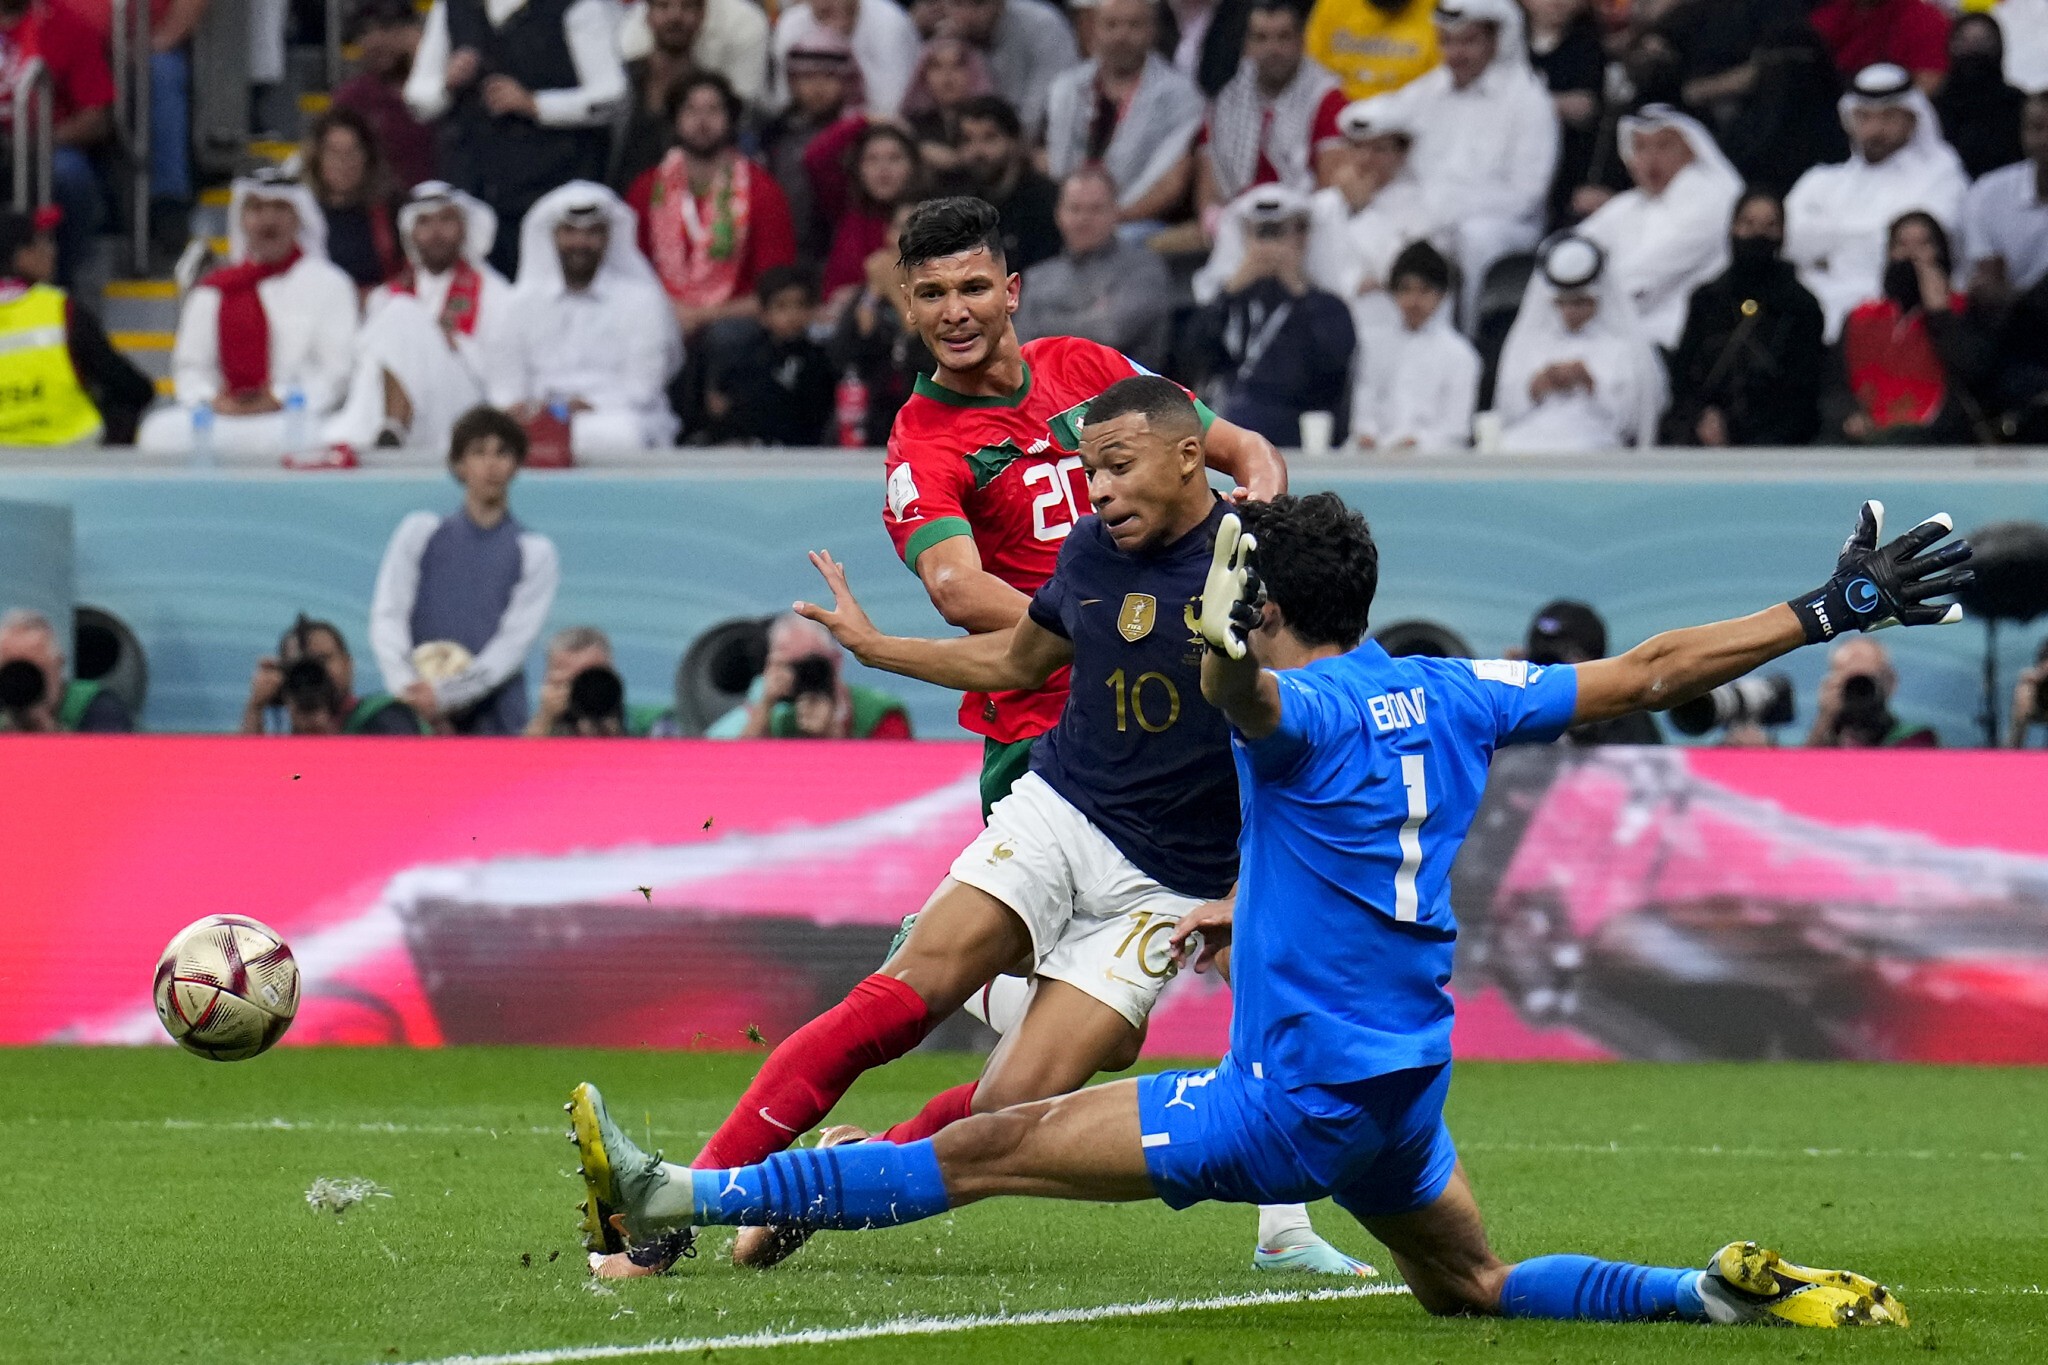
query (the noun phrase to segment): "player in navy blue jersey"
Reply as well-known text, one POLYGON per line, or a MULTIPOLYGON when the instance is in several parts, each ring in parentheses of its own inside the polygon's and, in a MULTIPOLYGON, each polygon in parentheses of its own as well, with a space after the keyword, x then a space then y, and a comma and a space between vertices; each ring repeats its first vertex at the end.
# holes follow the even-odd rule
MULTIPOLYGON (((1333 1196, 1389 1248, 1421 1305, 1433 1313, 1835 1326, 1906 1323, 1904 1306, 1865 1276, 1799 1267, 1750 1241, 1726 1244, 1701 1271, 1547 1255, 1509 1266, 1495 1257, 1442 1117, 1450 1076, 1451 865, 1475 815, 1492 751, 1503 744, 1552 741, 1569 726, 1677 705, 1792 650, 1847 630, 1956 621, 1961 609, 1930 601, 1968 584, 1966 544, 1931 548, 1952 529, 1943 515, 1881 545, 1882 507, 1870 502, 1823 587, 1750 617, 1661 634, 1617 658, 1548 668, 1517 661, 1393 659, 1364 638, 1379 568, 1367 525, 1330 493, 1258 506, 1219 519, 1205 586, 1189 620, 1204 643, 1201 690, 1232 724, 1246 849, 1234 914, 1207 909, 1182 920, 1205 931, 1204 958, 1235 952, 1231 1051, 1214 1070, 1165 1072, 966 1119, 915 1145, 863 1144, 782 1153, 754 1167, 691 1171, 643 1154, 610 1121, 596 1092, 580 1086, 570 1105, 592 1195, 636 1236, 684 1223, 753 1225, 781 1218, 846 1229, 897 1225, 1000 1194, 1107 1201, 1159 1198, 1177 1208, 1208 1199, 1249 1202, 1333 1196)), ((1108 422, 1083 434, 1090 470, 1145 435, 1108 422)), ((820 615, 863 640, 873 629, 848 617, 820 615)), ((885 661, 909 656, 869 643, 885 661)))

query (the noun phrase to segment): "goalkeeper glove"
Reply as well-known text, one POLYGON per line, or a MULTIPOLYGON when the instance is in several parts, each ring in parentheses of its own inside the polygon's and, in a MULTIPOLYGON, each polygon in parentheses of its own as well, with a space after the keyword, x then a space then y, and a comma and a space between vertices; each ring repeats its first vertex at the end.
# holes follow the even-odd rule
POLYGON ((1963 618, 1960 604, 1931 604, 1928 599, 1950 594, 1974 582, 1974 570, 1951 570, 1971 557, 1972 549, 1966 541, 1954 541, 1929 554, 1920 553, 1953 531, 1952 519, 1944 512, 1929 518, 1881 548, 1884 504, 1872 499, 1863 504, 1856 529, 1843 547, 1833 577, 1820 587, 1787 603, 1800 619, 1808 644, 1825 642, 1848 630, 1871 631, 1895 625, 1951 624, 1963 618))
POLYGON ((1227 513, 1219 523, 1211 565, 1197 611, 1191 606, 1188 611, 1189 624, 1206 642, 1209 648, 1234 660, 1246 657, 1248 635, 1260 625, 1265 591, 1250 560, 1258 545, 1255 535, 1243 531, 1239 516, 1227 513))

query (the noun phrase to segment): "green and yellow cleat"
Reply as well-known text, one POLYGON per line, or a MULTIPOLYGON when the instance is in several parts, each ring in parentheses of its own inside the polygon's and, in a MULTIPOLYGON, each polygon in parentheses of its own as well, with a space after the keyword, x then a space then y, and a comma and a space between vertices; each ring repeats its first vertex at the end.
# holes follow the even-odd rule
POLYGON ((672 1240, 677 1229, 658 1226, 644 1215, 649 1197, 669 1182, 660 1153, 645 1153, 610 1119, 600 1092, 590 1083, 579 1083, 565 1106, 573 1126, 568 1138, 577 1146, 581 1162, 579 1172, 585 1185, 585 1201, 580 1205, 582 1241, 591 1252, 602 1255, 626 1251, 637 1245, 672 1240))
POLYGON ((1910 1325, 1905 1306, 1882 1285, 1851 1271, 1816 1269, 1795 1264, 1754 1242, 1737 1242, 1726 1245, 1711 1259, 1698 1284, 1710 1317, 1716 1322, 1823 1328, 1910 1325))

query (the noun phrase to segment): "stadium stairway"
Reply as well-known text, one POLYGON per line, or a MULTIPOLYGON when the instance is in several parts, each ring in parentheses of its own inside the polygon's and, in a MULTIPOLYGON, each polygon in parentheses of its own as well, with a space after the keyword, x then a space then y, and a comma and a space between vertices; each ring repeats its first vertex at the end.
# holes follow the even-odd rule
MULTIPOLYGON (((171 272, 155 277, 108 280, 101 292, 101 318, 114 346, 155 381, 160 395, 171 394, 170 357, 177 323, 180 295, 178 282, 171 272)), ((224 260, 227 254, 227 212, 231 192, 225 185, 203 189, 191 214, 191 239, 204 242, 212 259, 224 260)), ((245 145, 242 161, 249 168, 282 165, 300 151, 297 142, 253 137, 245 145)), ((296 104, 302 124, 310 121, 329 106, 328 94, 314 91, 298 94, 296 104)), ((306 70, 307 62, 289 63, 294 72, 306 70)))

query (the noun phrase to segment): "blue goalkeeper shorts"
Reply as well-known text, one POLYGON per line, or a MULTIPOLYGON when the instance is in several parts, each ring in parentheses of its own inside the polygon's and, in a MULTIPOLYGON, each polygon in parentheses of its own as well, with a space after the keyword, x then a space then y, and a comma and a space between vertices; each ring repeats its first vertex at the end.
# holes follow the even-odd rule
POLYGON ((1148 1171, 1161 1198, 1176 1210, 1207 1200, 1262 1204, 1305 1202, 1327 1196, 1359 1218, 1405 1213, 1426 1206, 1444 1191, 1458 1158, 1442 1115, 1451 1073, 1450 1063, 1392 1073, 1345 1085, 1289 1089, 1239 1068, 1228 1056, 1212 1071, 1167 1071, 1139 1078, 1139 1115, 1148 1171))

